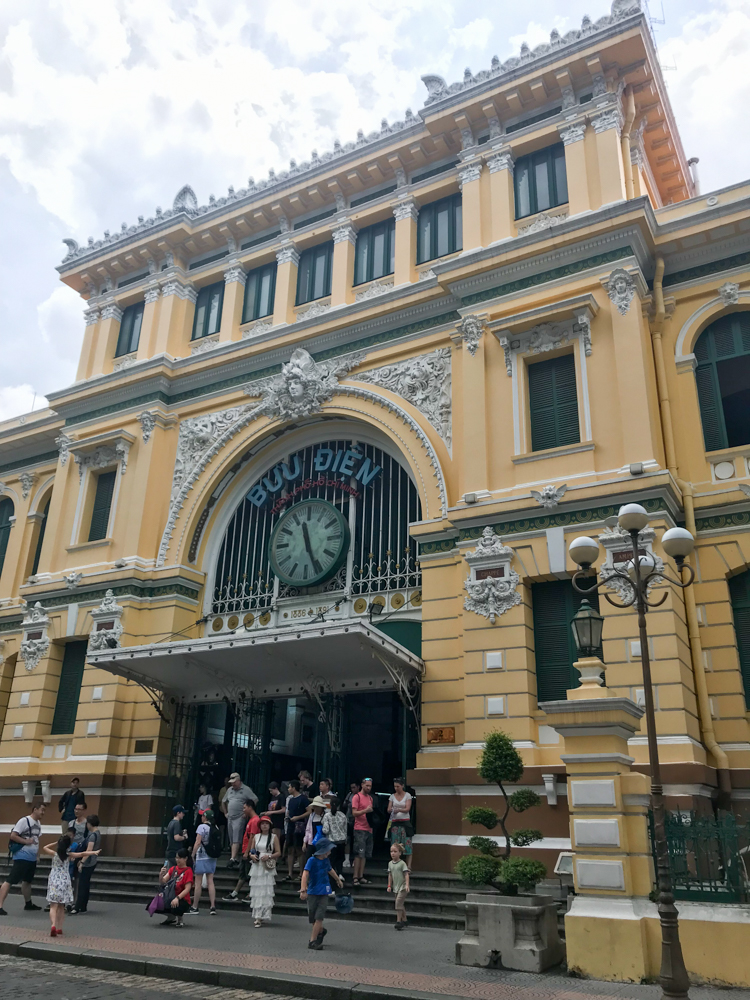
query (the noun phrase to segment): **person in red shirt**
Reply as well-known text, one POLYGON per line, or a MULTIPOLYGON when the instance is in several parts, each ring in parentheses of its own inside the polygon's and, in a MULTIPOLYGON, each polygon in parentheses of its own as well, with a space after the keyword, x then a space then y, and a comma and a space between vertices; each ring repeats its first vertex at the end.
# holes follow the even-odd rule
MULTIPOLYGON (((252 847, 255 835, 260 832, 260 822, 253 801, 248 799, 243 803, 243 814, 246 824, 241 846, 241 856, 238 880, 235 887, 231 893, 224 897, 224 901, 240 901, 240 892, 249 882, 251 867, 249 853, 252 847)), ((249 902, 249 896, 244 901, 249 902)))
POLYGON ((176 865, 168 868, 164 866, 160 873, 160 884, 164 884, 177 875, 175 886, 175 897, 171 900, 170 911, 161 925, 173 924, 178 927, 184 927, 183 916, 190 909, 191 901, 190 891, 193 883, 193 871, 188 865, 188 851, 184 848, 177 851, 176 860, 176 865))
POLYGON ((361 783, 361 791, 353 796, 351 813, 354 819, 354 848, 353 885, 368 885, 371 881, 364 878, 366 861, 372 858, 373 848, 373 831, 370 816, 374 809, 374 803, 372 795, 372 778, 364 778, 361 783))

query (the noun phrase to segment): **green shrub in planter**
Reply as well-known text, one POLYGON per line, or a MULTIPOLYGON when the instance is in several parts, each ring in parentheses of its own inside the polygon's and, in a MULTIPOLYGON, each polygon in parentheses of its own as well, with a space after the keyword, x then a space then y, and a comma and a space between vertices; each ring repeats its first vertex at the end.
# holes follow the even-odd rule
POLYGON ((504 800, 504 811, 499 814, 490 808, 477 806, 465 810, 464 819, 474 825, 480 825, 489 830, 500 827, 505 841, 503 849, 490 837, 472 836, 468 842, 471 849, 478 851, 479 855, 467 855, 459 860, 455 869, 465 882, 472 884, 491 884, 510 894, 516 894, 518 888, 531 889, 546 877, 546 867, 540 862, 524 858, 511 858, 511 846, 524 847, 543 838, 540 830, 526 829, 509 832, 506 823, 510 810, 520 813, 541 803, 540 797, 531 789, 522 788, 508 795, 504 784, 519 782, 523 773, 523 762, 510 737, 501 731, 495 731, 487 736, 477 769, 479 774, 484 780, 498 785, 504 800))

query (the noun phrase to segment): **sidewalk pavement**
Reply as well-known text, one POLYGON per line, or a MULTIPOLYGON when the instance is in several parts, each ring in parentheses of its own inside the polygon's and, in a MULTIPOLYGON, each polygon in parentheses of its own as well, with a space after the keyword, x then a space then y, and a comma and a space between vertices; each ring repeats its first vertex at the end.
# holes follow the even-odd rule
MULTIPOLYGON (((460 931, 411 928, 396 934, 392 924, 365 923, 350 919, 330 921, 323 951, 308 951, 309 925, 304 917, 278 915, 271 925, 255 930, 247 908, 239 905, 236 912, 221 911, 213 917, 203 908, 198 916, 185 916, 185 929, 160 926, 161 917, 150 918, 141 905, 94 901, 88 914, 66 917, 63 939, 50 939, 48 913, 23 911, 21 898, 14 893, 6 901, 7 916, 0 918, 0 952, 151 976, 321 1000, 383 1000, 387 998, 475 998, 479 1000, 606 1000, 613 997, 658 1000, 662 992, 657 986, 608 983, 570 978, 557 972, 538 975, 500 970, 483 970, 454 965, 454 952, 460 931)), ((726 990, 701 986, 691 990, 694 1000, 727 1000, 726 990)), ((733 1000, 750 1000, 750 990, 733 991, 733 1000)))

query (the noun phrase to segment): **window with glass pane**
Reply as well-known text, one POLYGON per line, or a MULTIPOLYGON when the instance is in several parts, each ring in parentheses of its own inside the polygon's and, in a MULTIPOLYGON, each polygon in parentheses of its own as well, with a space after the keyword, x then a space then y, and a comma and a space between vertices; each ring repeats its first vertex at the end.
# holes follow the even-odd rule
POLYGON ((263 267, 253 270, 248 273, 246 282, 242 322, 246 323, 273 314, 276 273, 277 264, 274 262, 263 267))
POLYGON ((222 311, 224 288, 224 282, 220 282, 201 289, 196 302, 194 323, 192 339, 196 340, 219 332, 222 311))
POLYGON ((750 312, 738 311, 722 317, 705 329, 696 342, 694 352, 697 363, 695 374, 706 450, 711 451, 750 444, 750 312))
POLYGON ((8 497, 4 497, 0 499, 0 575, 2 571, 10 535, 11 528, 13 523, 12 518, 14 514, 14 506, 12 500, 8 497))
POLYGON ((116 479, 116 471, 101 472, 97 478, 88 541, 106 539, 108 528, 112 501, 116 479))
POLYGON ((144 308, 143 302, 125 308, 121 321, 115 356, 119 357, 136 351, 138 347, 144 308))
POLYGON ((516 215, 517 219, 567 203, 568 197, 564 148, 563 144, 557 144, 520 158, 515 163, 514 174, 516 215))
POLYGON ((299 305, 325 297, 331 293, 331 276, 333 245, 332 241, 304 251, 301 255, 298 271, 297 295, 296 304, 299 305))
POLYGON ((417 264, 438 258, 462 249, 462 208, 461 195, 460 194, 420 207, 418 221, 418 233, 417 264))
POLYGON ((354 284, 358 285, 394 273, 395 265, 395 220, 391 219, 362 230, 357 234, 354 275, 354 284))

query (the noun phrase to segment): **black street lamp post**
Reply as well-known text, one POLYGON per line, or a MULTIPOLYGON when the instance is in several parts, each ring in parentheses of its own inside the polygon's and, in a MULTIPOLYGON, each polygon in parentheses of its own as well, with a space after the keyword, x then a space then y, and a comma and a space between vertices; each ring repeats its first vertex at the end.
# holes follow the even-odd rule
MULTIPOLYGON (((662 936, 660 980, 664 997, 683 1000, 688 997, 689 982, 679 938, 678 911, 675 907, 665 827, 665 810, 656 731, 656 725, 646 622, 646 609, 660 606, 669 596, 665 591, 659 600, 649 600, 648 591, 651 584, 660 581, 668 582, 683 589, 694 581, 694 569, 684 561, 694 548, 694 537, 685 529, 677 527, 665 531, 661 540, 665 553, 675 560, 679 579, 664 569, 659 570, 653 557, 639 551, 639 533, 648 523, 649 517, 645 509, 637 504, 628 504, 620 508, 618 519, 619 526, 630 534, 633 556, 627 566, 627 573, 614 568, 599 584, 590 584, 591 568, 599 553, 598 542, 586 536, 575 539, 569 547, 571 559, 582 568, 573 576, 573 586, 580 593, 589 594, 617 578, 626 584, 632 596, 620 602, 604 594, 609 603, 618 608, 636 607, 638 619, 651 778, 651 795, 659 893, 657 904, 662 936)), ((584 600, 572 624, 577 645, 583 654, 595 637, 592 632, 595 616, 584 600)), ((601 640, 601 625, 597 635, 601 640)))

